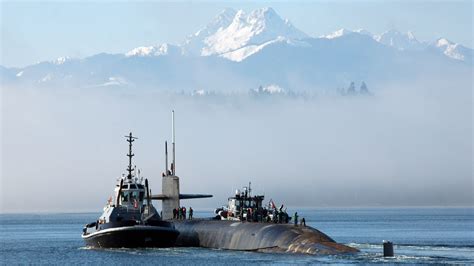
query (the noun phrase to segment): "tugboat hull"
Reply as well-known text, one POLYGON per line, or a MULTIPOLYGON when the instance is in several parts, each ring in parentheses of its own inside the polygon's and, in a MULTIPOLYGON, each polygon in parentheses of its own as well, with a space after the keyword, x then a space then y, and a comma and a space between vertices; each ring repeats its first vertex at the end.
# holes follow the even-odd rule
POLYGON ((119 248, 156 247, 170 247, 175 245, 176 238, 180 234, 176 229, 171 228, 152 226, 140 226, 131 226, 112 228, 105 229, 86 235, 82 235, 82 237, 88 246, 100 248, 119 248))

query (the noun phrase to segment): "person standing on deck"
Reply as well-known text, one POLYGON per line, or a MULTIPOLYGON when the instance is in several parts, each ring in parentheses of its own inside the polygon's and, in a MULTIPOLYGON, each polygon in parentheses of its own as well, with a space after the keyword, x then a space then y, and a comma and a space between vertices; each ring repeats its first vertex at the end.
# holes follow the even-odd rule
POLYGON ((296 211, 293 218, 294 218, 294 225, 297 226, 298 224, 298 215, 296 211))
POLYGON ((193 211, 192 207, 189 207, 189 219, 192 220, 193 218, 193 211))

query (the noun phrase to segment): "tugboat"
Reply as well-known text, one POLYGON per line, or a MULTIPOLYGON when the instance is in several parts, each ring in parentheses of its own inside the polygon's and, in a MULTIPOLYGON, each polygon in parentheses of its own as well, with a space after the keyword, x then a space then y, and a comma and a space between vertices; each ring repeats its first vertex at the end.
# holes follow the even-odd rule
POLYGON ((259 195, 251 196, 251 185, 250 181, 248 187, 243 187, 242 191, 240 190, 236 190, 235 195, 228 198, 228 205, 216 209, 215 212, 216 216, 215 218, 219 220, 245 221, 254 222, 265 222, 284 223, 288 223, 291 219, 285 209, 283 209, 284 205, 282 205, 278 210, 273 200, 270 200, 267 205, 263 205, 264 195, 259 195))
POLYGON ((88 224, 84 227, 82 236, 87 246, 103 248, 115 248, 124 247, 128 248, 143 247, 168 247, 173 246, 179 233, 175 228, 173 224, 162 219, 154 207, 151 202, 151 192, 148 184, 148 180, 140 176, 140 171, 137 175, 134 167, 132 167, 132 144, 137 138, 130 133, 126 138, 129 143, 129 164, 127 170, 128 174, 120 177, 114 191, 114 199, 110 198, 105 207, 103 213, 97 221, 88 224))

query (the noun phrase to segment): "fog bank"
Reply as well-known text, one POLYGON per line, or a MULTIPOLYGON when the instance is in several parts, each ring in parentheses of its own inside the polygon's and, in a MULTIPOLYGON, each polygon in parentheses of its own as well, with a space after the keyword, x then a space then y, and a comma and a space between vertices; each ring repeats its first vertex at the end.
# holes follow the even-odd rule
POLYGON ((151 184, 153 193, 161 192, 161 173, 164 169, 164 140, 170 140, 170 110, 176 110, 177 174, 181 177, 181 193, 211 193, 215 198, 187 201, 183 205, 197 207, 216 207, 226 203, 227 197, 251 180, 255 193, 265 193, 266 200, 273 199, 288 206, 328 207, 343 206, 443 206, 473 205, 472 110, 472 79, 455 82, 423 82, 407 85, 389 86, 377 89, 373 96, 361 97, 324 96, 309 100, 271 97, 260 99, 239 95, 222 99, 164 94, 150 91, 38 90, 2 88, 1 159, 1 212, 41 211, 99 211, 113 191, 117 177, 126 171, 128 147, 124 137, 130 130, 139 138, 134 145, 134 162, 151 184))

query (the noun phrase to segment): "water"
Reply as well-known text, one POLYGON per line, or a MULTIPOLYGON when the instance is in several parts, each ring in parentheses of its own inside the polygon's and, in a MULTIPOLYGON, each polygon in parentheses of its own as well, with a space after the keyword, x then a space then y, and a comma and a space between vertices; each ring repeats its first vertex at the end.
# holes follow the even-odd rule
MULTIPOLYGON (((166 264, 248 264, 252 263, 267 264, 304 264, 329 263, 333 264, 362 263, 412 263, 474 264, 474 208, 411 208, 389 209, 376 208, 378 209, 300 209, 298 214, 306 219, 308 225, 318 228, 337 241, 357 248, 362 251, 356 255, 332 256, 320 256, 285 254, 271 254, 197 248, 135 249, 86 249, 80 235, 84 224, 97 219, 99 213, 61 214, 0 214, 0 263, 5 264, 101 264, 122 263, 126 264, 139 263, 149 264, 153 263, 166 264), (395 258, 382 258, 383 249, 381 244, 384 239, 394 242, 395 258)), ((201 217, 211 216, 210 212, 196 211, 194 216, 201 217)))

